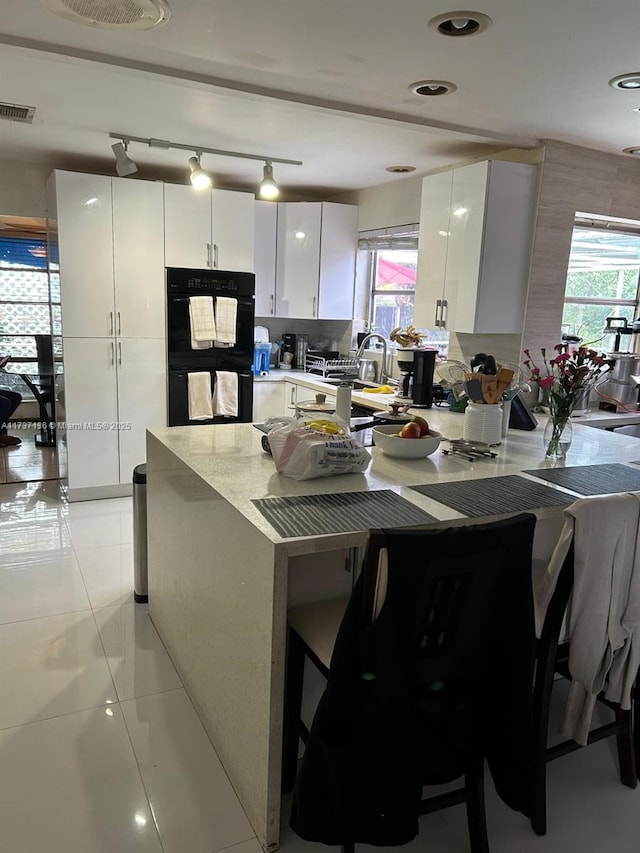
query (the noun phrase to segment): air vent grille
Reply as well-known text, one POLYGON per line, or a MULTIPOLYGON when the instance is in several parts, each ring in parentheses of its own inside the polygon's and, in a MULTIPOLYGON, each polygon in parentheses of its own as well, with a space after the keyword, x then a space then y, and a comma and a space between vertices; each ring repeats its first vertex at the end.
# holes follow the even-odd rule
POLYGON ((150 29, 167 21, 172 13, 166 0, 41 0, 42 4, 55 14, 66 19, 97 28, 116 30, 139 30, 150 29))
POLYGON ((32 123, 36 108, 32 107, 8 103, 0 103, 0 119, 3 119, 16 122, 28 123, 32 123))

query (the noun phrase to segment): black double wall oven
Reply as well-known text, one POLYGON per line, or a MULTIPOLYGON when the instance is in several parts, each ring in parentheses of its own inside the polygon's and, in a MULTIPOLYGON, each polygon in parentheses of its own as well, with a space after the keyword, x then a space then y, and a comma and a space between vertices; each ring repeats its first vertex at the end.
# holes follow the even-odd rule
POLYGON ((251 422, 253 401, 253 377, 252 373, 255 302, 255 277, 253 273, 226 271, 211 269, 200 270, 166 267, 167 299, 168 416, 168 426, 242 422, 251 422), (218 297, 229 297, 237 300, 236 340, 232 346, 192 349, 189 301, 193 296, 211 296, 214 300, 218 297), (189 419, 188 390, 188 373, 206 371, 211 374, 211 388, 215 388, 217 371, 235 372, 238 376, 238 415, 234 418, 215 416, 210 419, 193 421, 189 419))

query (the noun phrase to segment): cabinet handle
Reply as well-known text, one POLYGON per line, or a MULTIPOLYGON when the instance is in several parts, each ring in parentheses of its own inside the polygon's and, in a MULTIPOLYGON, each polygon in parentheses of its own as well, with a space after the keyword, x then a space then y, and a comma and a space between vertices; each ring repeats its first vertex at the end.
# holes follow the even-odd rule
POLYGON ((117 335, 120 336, 121 334, 121 315, 119 310, 117 313, 117 335))
POLYGON ((113 313, 111 310, 109 313, 109 324, 110 322, 109 334, 111 337, 114 333, 114 320, 113 313))
POLYGON ((118 341, 118 364, 122 366, 122 345, 121 341, 118 341))
POLYGON ((274 296, 272 293, 270 296, 270 314, 273 315, 274 313, 274 296))
POLYGON ((442 305, 442 300, 436 300, 435 319, 435 326, 436 328, 440 328, 441 323, 440 325, 439 310, 442 305))
POLYGON ((443 311, 441 315, 441 325, 443 329, 447 329, 448 311, 448 301, 445 299, 442 304, 443 306, 443 311))
POLYGON ((218 245, 214 243, 213 247, 214 251, 213 266, 214 268, 218 268, 218 245))
POLYGON ((316 317, 316 311, 317 301, 317 297, 314 296, 313 299, 312 316, 315 317, 316 317))
POLYGON ((111 366, 114 366, 115 362, 115 346, 113 340, 110 344, 111 354, 111 366))
POLYGON ((206 245, 207 247, 207 260, 206 264, 208 268, 212 268, 211 249, 211 243, 208 242, 206 245))
POLYGON ((292 407, 295 403, 296 388, 294 385, 291 389, 290 396, 290 403, 292 407))

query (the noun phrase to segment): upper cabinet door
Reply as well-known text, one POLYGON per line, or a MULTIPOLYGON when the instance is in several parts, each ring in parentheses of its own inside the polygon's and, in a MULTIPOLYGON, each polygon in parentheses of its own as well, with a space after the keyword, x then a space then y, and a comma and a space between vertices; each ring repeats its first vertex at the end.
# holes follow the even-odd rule
POLYGON ((448 171, 425 177, 422 183, 422 194, 420 220, 417 278, 415 295, 414 324, 419 328, 435 329, 440 328, 443 317, 443 304, 447 262, 447 251, 450 226, 450 214, 452 187, 452 172, 448 171))
POLYGON ((266 201, 255 201, 255 231, 254 240, 255 278, 255 315, 259 317, 271 317, 275 315, 276 267, 276 239, 278 207, 277 203, 266 201))
POLYGON ((99 337, 113 335, 115 327, 113 276, 113 249, 111 177, 56 171, 49 180, 49 231, 55 243, 56 219, 62 301, 62 328, 65 337, 99 337))
POLYGON ((453 170, 453 177, 445 286, 445 299, 444 318, 445 328, 450 331, 471 333, 476 331, 476 307, 479 295, 480 266, 483 249, 483 240, 489 163, 485 161, 453 170))
POLYGON ((113 208, 116 335, 124 337, 147 338, 162 338, 165 334, 165 279, 164 264, 163 185, 158 182, 137 181, 129 178, 113 178, 112 182, 113 208))
POLYGON ((318 289, 320 266, 320 237, 322 204, 318 202, 279 203, 278 210, 276 283, 276 316, 284 318, 314 319, 318 317, 318 289))
POLYGON ((233 271, 254 272, 254 214, 255 199, 253 193, 246 193, 214 189, 211 194, 212 214, 212 266, 219 269, 233 271))
POLYGON ((353 319, 353 307, 357 242, 357 206, 324 202, 322 208, 320 259, 319 302, 318 316, 321 319, 353 319))
POLYGON ((211 235, 211 190, 198 191, 191 186, 184 185, 164 184, 165 241, 165 266, 199 269, 211 268, 213 264, 213 251, 211 235))

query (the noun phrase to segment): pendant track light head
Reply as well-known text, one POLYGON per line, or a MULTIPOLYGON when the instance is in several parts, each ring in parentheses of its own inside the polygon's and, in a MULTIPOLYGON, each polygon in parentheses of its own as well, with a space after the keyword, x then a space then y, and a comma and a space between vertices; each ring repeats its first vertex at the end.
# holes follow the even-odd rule
POLYGON ((194 188, 199 189, 206 189, 211 187, 213 182, 210 176, 201 166, 199 152, 196 156, 190 157, 188 161, 191 172, 190 180, 194 188))
POLYGON ((270 161, 266 161, 263 170, 263 178, 259 187, 259 193, 260 197, 266 200, 273 200, 279 196, 279 188, 273 177, 273 167, 270 161))
POLYGON ((119 177, 125 177, 138 172, 137 164, 127 155, 128 144, 127 140, 124 140, 111 145, 116 161, 116 171, 119 177))

